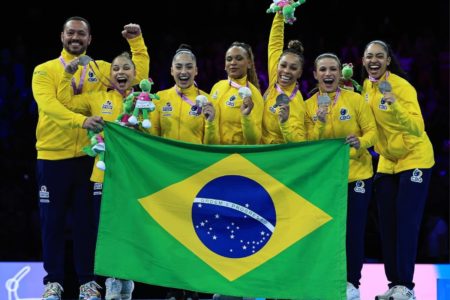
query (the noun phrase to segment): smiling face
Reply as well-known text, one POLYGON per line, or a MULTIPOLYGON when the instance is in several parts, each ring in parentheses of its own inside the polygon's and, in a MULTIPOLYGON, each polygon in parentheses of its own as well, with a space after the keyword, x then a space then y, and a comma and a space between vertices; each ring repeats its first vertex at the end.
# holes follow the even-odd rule
POLYGON ((331 93, 336 91, 338 87, 339 81, 341 77, 340 67, 340 63, 335 58, 329 57, 324 57, 319 59, 315 63, 316 67, 314 71, 314 77, 318 82, 319 88, 321 92, 331 93))
POLYGON ((362 60, 364 66, 369 76, 378 79, 385 73, 391 61, 391 58, 384 47, 378 43, 370 43, 364 52, 364 56, 362 60))
POLYGON ((230 47, 226 53, 225 62, 225 69, 229 77, 233 79, 238 79, 242 78, 247 75, 248 70, 251 66, 251 61, 246 50, 243 48, 238 46, 230 47))
POLYGON ((175 56, 172 62, 171 70, 171 74, 173 77, 177 86, 182 89, 185 89, 193 85, 196 75, 197 77, 198 71, 197 66, 192 54, 185 52, 181 52, 175 56))
POLYGON ((131 87, 136 75, 136 71, 133 63, 130 58, 123 55, 120 55, 114 59, 111 65, 110 78, 113 84, 121 91, 125 91, 131 88, 131 87))
POLYGON ((299 56, 293 53, 287 53, 281 57, 278 66, 277 72, 278 76, 277 78, 277 82, 280 86, 285 87, 289 86, 297 81, 300 77, 302 73, 302 64, 299 58, 299 56))
POLYGON ((61 34, 61 39, 63 46, 67 52, 76 56, 77 56, 85 52, 91 41, 91 37, 88 26, 85 22, 78 20, 72 20, 67 22, 64 26, 64 30, 61 34))

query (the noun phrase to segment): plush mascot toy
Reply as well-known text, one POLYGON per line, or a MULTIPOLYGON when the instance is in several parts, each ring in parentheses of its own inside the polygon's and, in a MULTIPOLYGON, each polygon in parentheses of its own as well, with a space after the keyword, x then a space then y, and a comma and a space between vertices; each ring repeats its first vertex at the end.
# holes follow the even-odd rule
POLYGON ((155 94, 150 93, 153 82, 146 79, 142 79, 140 83, 141 92, 134 92, 133 94, 136 98, 135 108, 131 117, 127 120, 130 124, 134 125, 138 124, 138 117, 141 112, 143 117, 142 126, 144 128, 151 128, 151 123, 149 117, 149 112, 153 112, 155 110, 155 106, 151 99, 155 99, 159 100, 159 96, 155 94))
POLYGON ((115 122, 121 124, 119 125, 125 126, 129 124, 129 119, 133 113, 135 106, 134 98, 135 98, 133 94, 131 92, 125 99, 123 103, 123 110, 121 114, 118 117, 115 122))
POLYGON ((300 0, 296 1, 290 0, 273 0, 273 2, 267 10, 266 12, 269 13, 280 13, 282 14, 284 18, 284 22, 292 25, 296 20, 296 18, 294 15, 296 8, 300 6, 302 4, 306 2, 306 0, 300 0))
POLYGON ((88 130, 87 134, 90 139, 90 145, 87 146, 83 148, 83 152, 92 157, 94 157, 98 156, 98 160, 96 164, 96 167, 104 171, 106 167, 104 162, 105 144, 102 135, 91 130, 88 130))
POLYGON ((360 92, 361 90, 361 86, 352 78, 353 76, 353 67, 352 63, 347 63, 349 64, 343 64, 342 73, 342 81, 340 85, 342 88, 353 91, 356 89, 356 91, 360 92))

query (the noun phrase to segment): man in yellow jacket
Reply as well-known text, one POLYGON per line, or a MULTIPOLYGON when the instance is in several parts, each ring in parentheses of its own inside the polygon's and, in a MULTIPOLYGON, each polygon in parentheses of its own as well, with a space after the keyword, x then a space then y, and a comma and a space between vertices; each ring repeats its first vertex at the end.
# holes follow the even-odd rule
MULTIPOLYGON (((79 17, 71 17, 64 23, 61 38, 63 49, 60 56, 37 66, 34 71, 32 81, 33 95, 38 105, 39 117, 36 131, 37 165, 37 172, 44 268, 48 274, 44 277, 45 290, 42 299, 59 300, 63 289, 64 270, 65 224, 70 210, 72 218, 72 230, 74 263, 80 286, 79 300, 93 300, 102 299, 99 290, 100 286, 94 281, 93 271, 99 203, 93 200, 95 189, 89 179, 93 164, 93 160, 82 152, 82 147, 89 144, 85 129, 101 130, 103 121, 100 117, 89 117, 70 111, 61 104, 56 97, 58 85, 63 75, 65 66, 76 57, 84 56, 91 42, 90 25, 86 19, 79 17)), ((99 60, 84 64, 76 73, 71 83, 73 94, 104 90, 109 87, 108 76, 111 63, 99 60)), ((136 24, 127 24, 121 33, 130 45, 137 73, 136 80, 147 78, 149 70, 148 53, 142 37, 140 26, 136 24)))

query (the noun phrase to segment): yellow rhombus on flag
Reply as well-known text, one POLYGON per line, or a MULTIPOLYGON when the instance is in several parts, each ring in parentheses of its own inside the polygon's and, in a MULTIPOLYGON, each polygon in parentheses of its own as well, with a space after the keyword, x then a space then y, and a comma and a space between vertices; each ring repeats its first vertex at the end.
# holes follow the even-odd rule
MULTIPOLYGON (((240 155, 232 154, 220 161, 182 181, 178 182, 140 200, 147 212, 166 230, 192 252, 226 278, 232 281, 262 264, 323 224, 331 220, 330 216, 318 208, 240 155), (271 234, 270 239, 260 251, 252 254, 248 248, 248 256, 236 259, 222 256, 215 253, 205 246, 196 233, 195 226, 200 224, 192 224, 192 205, 199 207, 210 205, 239 211, 258 222, 262 223, 271 234), (260 184, 272 198, 277 213, 286 217, 278 220, 276 227, 250 208, 244 207, 229 201, 220 199, 201 198, 197 196, 199 192, 208 182, 223 176, 232 176, 237 174, 249 178, 260 184), (172 204, 176 201, 177 205, 172 204)), ((212 214, 208 226, 213 226, 215 219, 212 214)), ((235 239, 239 238, 236 233, 235 239)))

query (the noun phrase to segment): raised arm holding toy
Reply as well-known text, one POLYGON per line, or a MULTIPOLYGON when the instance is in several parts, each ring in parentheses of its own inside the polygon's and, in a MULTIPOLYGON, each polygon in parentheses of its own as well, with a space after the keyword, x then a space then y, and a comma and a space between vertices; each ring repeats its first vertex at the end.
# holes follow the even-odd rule
POLYGON ((269 13, 279 13, 283 15, 285 23, 291 24, 291 25, 296 21, 296 17, 294 15, 296 8, 300 6, 302 4, 306 2, 306 0, 300 0, 296 1, 290 0, 273 0, 273 2, 267 10, 266 12, 269 13))

